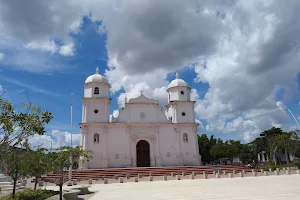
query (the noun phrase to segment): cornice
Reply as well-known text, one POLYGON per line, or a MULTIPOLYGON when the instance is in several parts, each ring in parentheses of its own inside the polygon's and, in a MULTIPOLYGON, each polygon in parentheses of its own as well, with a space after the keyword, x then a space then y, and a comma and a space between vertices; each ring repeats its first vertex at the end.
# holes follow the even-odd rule
POLYGON ((199 123, 129 123, 116 122, 112 123, 79 123, 80 128, 88 126, 101 127, 107 126, 108 127, 116 127, 120 126, 127 127, 152 127, 156 128, 162 126, 170 126, 181 127, 185 127, 189 126, 198 127, 199 125, 199 123))

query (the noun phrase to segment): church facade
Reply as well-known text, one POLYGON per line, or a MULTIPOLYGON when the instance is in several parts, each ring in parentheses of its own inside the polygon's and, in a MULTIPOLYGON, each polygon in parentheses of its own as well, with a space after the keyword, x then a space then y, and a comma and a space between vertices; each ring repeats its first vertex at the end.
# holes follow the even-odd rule
POLYGON ((165 166, 192 166, 201 165, 201 157, 199 153, 197 134, 197 128, 199 124, 195 122, 194 106, 195 102, 190 100, 190 86, 176 74, 176 78, 170 83, 167 89, 168 97, 168 104, 162 110, 157 100, 152 99, 145 96, 142 91, 138 97, 129 99, 125 98, 125 105, 119 109, 119 117, 110 119, 110 102, 109 93, 110 85, 105 76, 99 74, 98 67, 95 73, 87 78, 84 85, 84 96, 82 99, 82 122, 80 125, 82 137, 81 141, 83 149, 93 151, 93 158, 80 167, 89 169, 102 168, 144 167, 165 166))

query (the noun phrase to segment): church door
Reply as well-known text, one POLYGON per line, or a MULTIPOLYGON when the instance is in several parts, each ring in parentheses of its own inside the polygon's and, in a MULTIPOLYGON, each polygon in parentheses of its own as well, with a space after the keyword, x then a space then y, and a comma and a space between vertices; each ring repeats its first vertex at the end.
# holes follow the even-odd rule
POLYGON ((144 140, 141 140, 137 143, 136 148, 137 165, 137 167, 150 167, 150 146, 148 142, 144 140))

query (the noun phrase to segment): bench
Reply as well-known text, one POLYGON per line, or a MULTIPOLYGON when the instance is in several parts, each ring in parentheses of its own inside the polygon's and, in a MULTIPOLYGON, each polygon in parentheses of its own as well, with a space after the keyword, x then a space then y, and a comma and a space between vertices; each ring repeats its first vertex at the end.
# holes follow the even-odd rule
POLYGON ((78 199, 78 195, 80 192, 80 190, 72 189, 68 190, 64 190, 63 195, 64 199, 67 200, 76 200, 78 199))
POLYGON ((92 186, 89 185, 80 185, 73 187, 70 189, 80 190, 79 196, 80 195, 90 194, 91 193, 88 188, 92 186))

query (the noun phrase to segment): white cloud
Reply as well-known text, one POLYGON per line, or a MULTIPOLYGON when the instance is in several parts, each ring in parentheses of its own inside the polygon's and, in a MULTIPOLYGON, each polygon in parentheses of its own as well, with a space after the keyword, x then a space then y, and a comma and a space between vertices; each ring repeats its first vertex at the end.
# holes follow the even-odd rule
POLYGON ((43 51, 47 51, 53 53, 58 53, 63 56, 73 56, 74 54, 75 48, 73 43, 66 44, 66 45, 59 46, 53 41, 49 41, 49 40, 47 41, 35 41, 28 43, 28 44, 24 46, 29 49, 38 49, 43 51))
MULTIPOLYGON (((70 146, 71 142, 71 133, 70 133, 66 131, 64 132, 54 129, 53 128, 51 132, 44 135, 35 135, 34 137, 30 137, 28 141, 32 148, 37 148, 38 146, 49 149, 51 148, 51 142, 52 144, 52 149, 54 149, 63 146, 70 146)), ((81 134, 72 134, 72 146, 76 146, 80 145, 81 138, 81 134)))
POLYGON ((289 129, 289 131, 299 131, 300 130, 300 126, 291 126, 289 129))
MULTIPOLYGON (((119 0, 85 1, 64 1, 62 6, 61 1, 50 1, 22 3, 17 6, 9 1, 2 1, 0 7, 0 28, 5 36, 16 38, 26 44, 33 41, 51 41, 51 37, 62 39, 66 45, 58 50, 60 54, 67 55, 72 55, 75 49, 68 46, 70 42, 69 33, 78 31, 81 23, 82 16, 91 12, 93 20, 101 20, 101 30, 107 33, 106 46, 109 60, 108 64, 110 68, 105 73, 112 85, 111 92, 117 92, 123 88, 126 92, 118 98, 119 105, 123 103, 125 95, 129 98, 138 96, 140 89, 144 90, 145 95, 151 98, 158 98, 161 104, 167 103, 167 96, 165 90, 168 83, 165 79, 168 74, 196 62, 195 71, 197 75, 196 82, 204 82, 208 84, 209 88, 203 99, 199 99, 199 94, 193 89, 191 96, 197 101, 195 109, 198 119, 207 121, 207 130, 215 131, 219 133, 235 132, 248 141, 265 128, 269 128, 273 125, 279 125, 291 121, 286 112, 279 112, 275 93, 280 89, 284 90, 284 100, 288 99, 297 89, 296 77, 299 71, 297 67, 300 60, 299 36, 300 28, 299 16, 300 2, 275 0, 239 1, 228 1, 200 0, 186 2, 178 0, 171 1, 147 0, 142 1, 130 0, 125 1, 119 0), (19 15, 27 16, 21 22, 19 15)), ((10 60, 21 60, 27 58, 27 55, 10 60)))
POLYGON ((74 54, 75 49, 74 44, 70 43, 71 44, 64 45, 60 47, 59 53, 64 56, 73 56, 74 54))
POLYGON ((276 104, 281 111, 286 111, 287 108, 286 107, 283 102, 279 101, 277 101, 276 104))
POLYGON ((0 92, 4 91, 3 90, 3 88, 1 84, 0 86, 0 92))
POLYGON ((35 41, 31 42, 25 45, 26 48, 31 49, 39 49, 43 51, 48 51, 52 53, 53 53, 57 52, 58 48, 58 46, 54 43, 56 42, 52 41, 46 40, 48 41, 39 41, 41 42, 35 41))
POLYGON ((4 53, 0 52, 0 61, 4 59, 5 55, 4 53))

